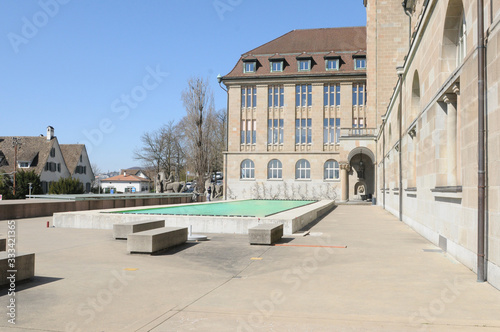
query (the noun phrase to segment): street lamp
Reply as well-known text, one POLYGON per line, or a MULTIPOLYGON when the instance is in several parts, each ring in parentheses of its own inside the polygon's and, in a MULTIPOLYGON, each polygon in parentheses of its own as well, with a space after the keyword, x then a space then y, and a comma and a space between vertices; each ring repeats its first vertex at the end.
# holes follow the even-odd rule
POLYGON ((228 127, 229 119, 229 99, 228 90, 223 87, 222 85, 222 81, 223 77, 219 74, 218 73, 217 80, 219 85, 221 89, 222 89, 226 92, 227 96, 226 117, 226 126, 225 131, 226 145, 225 150, 226 148, 226 152, 224 156, 224 175, 223 173, 224 179, 223 189, 224 191, 224 199, 227 200, 227 165, 228 147, 229 149, 228 143, 228 139, 229 131, 228 127))
POLYGON ((32 183, 28 183, 29 185, 29 195, 31 199, 31 197, 32 183))

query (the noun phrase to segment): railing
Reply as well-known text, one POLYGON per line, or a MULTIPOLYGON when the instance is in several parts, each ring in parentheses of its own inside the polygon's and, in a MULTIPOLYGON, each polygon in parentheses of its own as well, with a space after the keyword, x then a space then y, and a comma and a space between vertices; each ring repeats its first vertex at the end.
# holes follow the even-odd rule
POLYGON ((377 129, 375 128, 342 128, 341 131, 341 137, 375 137, 376 135, 377 129))

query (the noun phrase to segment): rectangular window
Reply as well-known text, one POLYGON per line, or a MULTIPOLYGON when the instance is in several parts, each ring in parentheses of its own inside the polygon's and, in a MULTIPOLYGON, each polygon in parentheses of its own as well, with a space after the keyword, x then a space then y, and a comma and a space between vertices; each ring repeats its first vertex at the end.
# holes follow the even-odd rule
POLYGON ((296 119, 296 133, 295 138, 296 140, 296 144, 310 144, 312 141, 312 119, 308 118, 309 119, 296 119))
POLYGON ((340 85, 338 84, 332 84, 328 85, 324 85, 324 106, 339 106, 340 104, 340 85))
POLYGON ((282 119, 269 119, 268 122, 268 144, 283 144, 283 134, 284 120, 282 119))
POLYGON ((255 72, 256 64, 256 62, 254 61, 250 61, 248 62, 244 62, 244 73, 251 73, 255 72))
POLYGON ((256 95, 256 87, 254 86, 251 86, 247 87, 242 87, 241 92, 241 107, 243 108, 247 108, 256 107, 256 100, 257 102, 256 95))
POLYGON ((301 71, 309 71, 311 68, 311 60, 298 60, 298 70, 301 71))
POLYGON ((271 72, 282 72, 283 70, 283 61, 271 61, 271 72))
POLYGON ((324 121, 324 144, 337 144, 339 143, 340 133, 340 118, 325 118, 324 121))
POLYGON ((283 86, 270 86, 268 89, 268 107, 283 107, 284 105, 284 90, 283 86))
POLYGON ((240 144, 255 144, 256 142, 256 120, 242 120, 241 123, 241 135, 240 144))
POLYGON ((352 102, 353 106, 364 106, 366 102, 366 90, 364 89, 364 85, 360 84, 355 84, 353 85, 353 89, 352 102))
POLYGON ((303 107, 312 105, 312 86, 311 84, 305 85, 296 85, 296 106, 298 107, 302 106, 303 107))
POLYGON ((366 69, 366 58, 356 58, 355 61, 355 69, 366 69))
POLYGON ((339 60, 337 59, 327 59, 326 62, 326 70, 338 70, 339 68, 339 60))

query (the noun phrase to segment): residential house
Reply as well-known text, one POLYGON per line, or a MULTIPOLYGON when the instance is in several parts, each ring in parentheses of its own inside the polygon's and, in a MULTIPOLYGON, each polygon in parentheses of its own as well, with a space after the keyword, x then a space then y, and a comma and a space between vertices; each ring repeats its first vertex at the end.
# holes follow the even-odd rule
POLYGON ((0 137, 0 170, 12 175, 17 170, 33 171, 40 176, 43 194, 47 194, 51 183, 57 181, 61 178, 67 178, 76 173, 77 165, 78 164, 89 169, 84 169, 86 176, 78 177, 84 184, 86 191, 90 193, 90 184, 93 180, 93 175, 90 167, 90 163, 84 145, 71 145, 67 146, 59 144, 57 137, 54 134, 54 128, 50 126, 47 129, 47 135, 33 136, 0 137), (70 171, 68 168, 67 162, 76 167, 70 171), (79 160, 81 156, 82 162, 73 162, 74 159, 79 160), (17 157, 16 154, 16 146, 17 148, 17 157))
POLYGON ((110 192, 112 189, 115 193, 119 192, 126 193, 130 193, 149 192, 151 187, 151 181, 140 172, 137 172, 138 175, 129 174, 125 170, 122 174, 101 180, 101 186, 105 192, 110 192))

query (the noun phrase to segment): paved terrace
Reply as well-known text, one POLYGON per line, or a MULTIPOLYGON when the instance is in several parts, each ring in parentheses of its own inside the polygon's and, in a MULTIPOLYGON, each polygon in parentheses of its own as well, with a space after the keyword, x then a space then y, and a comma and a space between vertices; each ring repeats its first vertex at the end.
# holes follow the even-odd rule
MULTIPOLYGON (((17 220, 18 247, 20 251, 36 253, 36 277, 32 282, 16 286, 17 325, 8 325, 6 313, 0 314, 0 330, 27 331, 327 331, 500 331, 500 292, 487 283, 477 283, 475 274, 451 258, 379 207, 343 205, 336 208, 311 228, 308 236, 295 235, 284 238, 282 242, 289 246, 249 246, 245 235, 224 235, 210 234, 208 242, 190 243, 155 256, 126 254, 126 241, 112 241, 112 230, 46 228, 47 218, 17 220)), ((8 297, 4 288, 0 293, 0 311, 6 311, 8 297)), ((0 232, 6 235, 7 221, 1 221, 0 232)))

